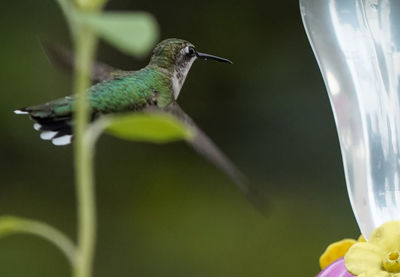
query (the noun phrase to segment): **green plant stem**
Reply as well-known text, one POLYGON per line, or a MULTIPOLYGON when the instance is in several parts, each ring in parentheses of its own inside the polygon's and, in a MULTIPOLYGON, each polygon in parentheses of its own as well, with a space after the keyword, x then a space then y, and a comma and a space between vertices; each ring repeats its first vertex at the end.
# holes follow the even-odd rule
POLYGON ((75 134, 75 165, 78 207, 78 254, 77 261, 74 272, 74 277, 88 277, 92 276, 93 260, 96 237, 96 212, 94 178, 93 165, 93 148, 86 137, 86 133, 88 126, 89 110, 86 92, 90 84, 91 67, 96 46, 97 40, 92 31, 82 24, 78 24, 75 36, 75 45, 76 53, 75 62, 76 66, 75 71, 75 80, 76 106, 74 132, 75 134))
POLYGON ((10 216, 2 216, 0 219, 0 238, 6 236, 18 233, 22 233, 34 235, 46 239, 51 242, 61 250, 65 255, 68 259, 72 267, 75 268, 76 262, 76 255, 77 250, 75 246, 71 240, 61 232, 48 224, 33 220, 26 219, 10 216))

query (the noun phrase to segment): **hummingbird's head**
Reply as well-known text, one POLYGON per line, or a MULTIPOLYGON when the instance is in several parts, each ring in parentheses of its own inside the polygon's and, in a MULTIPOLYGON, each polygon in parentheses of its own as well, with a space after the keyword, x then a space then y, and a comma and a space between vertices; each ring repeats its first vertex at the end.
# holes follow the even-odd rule
POLYGON ((184 40, 171 38, 162 41, 154 48, 151 59, 150 65, 154 65, 165 69, 172 74, 172 78, 171 82, 175 99, 177 98, 187 75, 193 63, 197 58, 206 60, 209 59, 227 63, 233 63, 230 61, 220 57, 198 52, 194 46, 194 45, 189 42, 184 40))

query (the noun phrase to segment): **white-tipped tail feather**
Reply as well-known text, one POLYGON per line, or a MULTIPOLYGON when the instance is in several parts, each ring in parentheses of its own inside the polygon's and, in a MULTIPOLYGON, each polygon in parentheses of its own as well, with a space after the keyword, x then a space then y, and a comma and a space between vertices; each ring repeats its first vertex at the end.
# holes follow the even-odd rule
POLYGON ((61 146, 70 144, 72 141, 72 135, 67 135, 60 137, 53 139, 52 138, 52 143, 57 146, 61 146))
POLYGON ((14 113, 19 115, 26 114, 30 114, 26 111, 20 110, 14 110, 14 113))
POLYGON ((45 131, 40 134, 40 138, 44 140, 52 140, 57 134, 57 132, 49 131, 45 131))
MULTIPOLYGON (((67 145, 72 143, 72 135, 65 135, 57 137, 55 136, 59 135, 57 131, 42 131, 40 134, 40 138, 44 140, 51 140, 53 144, 54 145, 58 146, 62 146, 67 145)), ((37 131, 41 131, 42 127, 42 125, 38 123, 34 123, 33 128, 37 131)))
POLYGON ((72 123, 70 117, 56 117, 48 116, 48 117, 40 115, 40 116, 36 115, 32 110, 33 108, 37 109, 37 107, 28 107, 23 109, 14 110, 14 113, 19 115, 26 114, 30 114, 31 119, 35 121, 33 125, 34 130, 40 132, 40 138, 44 140, 50 140, 55 145, 59 146, 71 144, 73 139, 72 128, 72 123))
POLYGON ((43 125, 41 125, 38 123, 34 123, 33 128, 35 129, 33 130, 40 131, 42 126, 43 125))

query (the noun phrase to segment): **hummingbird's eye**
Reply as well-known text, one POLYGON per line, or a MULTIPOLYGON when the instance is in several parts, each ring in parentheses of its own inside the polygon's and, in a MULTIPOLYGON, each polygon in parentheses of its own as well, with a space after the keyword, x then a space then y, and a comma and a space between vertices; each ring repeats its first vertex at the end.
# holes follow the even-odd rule
POLYGON ((191 57, 195 56, 196 52, 194 48, 195 47, 189 46, 185 48, 185 53, 190 57, 191 57))

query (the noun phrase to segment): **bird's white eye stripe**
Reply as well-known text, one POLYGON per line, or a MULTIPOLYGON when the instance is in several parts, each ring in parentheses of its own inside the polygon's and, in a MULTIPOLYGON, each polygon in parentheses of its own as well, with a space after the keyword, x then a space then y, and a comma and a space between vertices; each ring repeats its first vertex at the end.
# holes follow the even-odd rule
POLYGON ((188 45, 187 48, 186 46, 184 50, 185 54, 189 54, 190 50, 190 48, 188 45))

